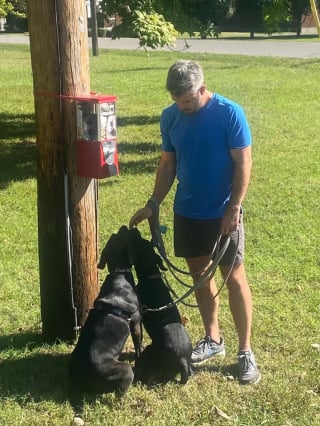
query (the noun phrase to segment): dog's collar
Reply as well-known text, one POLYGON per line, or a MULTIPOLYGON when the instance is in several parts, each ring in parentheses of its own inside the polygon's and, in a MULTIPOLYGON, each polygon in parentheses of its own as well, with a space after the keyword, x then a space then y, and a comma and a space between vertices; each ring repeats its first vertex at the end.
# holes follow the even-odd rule
POLYGON ((117 268, 112 271, 110 272, 113 273, 130 273, 132 272, 131 268, 117 268))
POLYGON ((98 300, 94 304, 94 309, 99 310, 106 314, 111 314, 122 318, 129 322, 131 321, 131 313, 128 312, 116 306, 104 303, 98 300))
POLYGON ((159 279, 163 278, 163 274, 159 272, 158 274, 157 272, 150 275, 144 276, 143 277, 141 276, 138 278, 139 282, 145 280, 150 280, 159 279))

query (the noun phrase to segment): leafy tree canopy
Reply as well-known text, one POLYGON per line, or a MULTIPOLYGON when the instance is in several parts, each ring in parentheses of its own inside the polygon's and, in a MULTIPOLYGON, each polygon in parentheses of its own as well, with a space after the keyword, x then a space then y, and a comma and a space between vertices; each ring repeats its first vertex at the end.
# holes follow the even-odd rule
POLYGON ((13 10, 13 7, 12 3, 6 0, 0 0, 0 17, 6 17, 9 11, 13 10))
POLYGON ((12 13, 11 14, 21 18, 26 17, 26 11, 27 7, 26 4, 26 0, 0 0, 0 16, 4 17, 8 15, 8 13, 12 13))
POLYGON ((226 16, 230 5, 230 0, 129 0, 125 1, 119 0, 102 0, 100 5, 103 13, 110 16, 117 13, 122 19, 122 24, 114 30, 114 36, 135 35, 136 26, 132 26, 135 19, 135 12, 142 12, 151 15, 156 13, 163 16, 166 21, 172 23, 177 31, 181 33, 186 32, 190 34, 204 31, 208 28, 213 28, 219 20, 226 16))

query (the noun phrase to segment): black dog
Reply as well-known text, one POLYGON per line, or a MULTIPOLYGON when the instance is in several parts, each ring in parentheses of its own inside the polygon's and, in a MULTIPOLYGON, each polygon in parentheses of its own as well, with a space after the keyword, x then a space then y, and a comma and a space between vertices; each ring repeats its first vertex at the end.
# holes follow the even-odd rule
POLYGON ((174 379, 176 375, 180 373, 181 381, 179 382, 185 384, 192 373, 191 366, 191 362, 192 344, 182 324, 180 315, 176 306, 174 305, 167 309, 159 311, 153 311, 143 310, 147 308, 153 309, 168 305, 172 300, 169 291, 162 278, 160 269, 165 270, 160 256, 156 254, 151 242, 142 238, 138 230, 134 228, 131 233, 133 247, 132 251, 133 261, 138 280, 137 290, 142 308, 142 322, 146 330, 152 341, 150 345, 145 348, 140 357, 136 360, 135 367, 135 379, 145 384, 160 383, 165 383, 174 379))
POLYGON ((141 320, 140 307, 131 268, 132 264, 130 258, 129 230, 123 225, 118 233, 111 236, 102 252, 98 268, 103 269, 107 263, 109 272, 94 303, 94 307, 90 311, 75 348, 71 355, 69 366, 69 370, 71 381, 70 401, 76 411, 82 413, 82 403, 83 393, 87 392, 95 394, 114 392, 118 396, 123 396, 133 381, 134 374, 130 364, 119 361, 119 357, 130 332, 134 343, 136 359, 141 354, 141 320))

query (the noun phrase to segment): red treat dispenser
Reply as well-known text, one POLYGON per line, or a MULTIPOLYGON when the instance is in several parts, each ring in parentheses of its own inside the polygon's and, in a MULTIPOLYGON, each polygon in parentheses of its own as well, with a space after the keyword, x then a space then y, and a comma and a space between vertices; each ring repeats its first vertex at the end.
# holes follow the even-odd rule
POLYGON ((81 97, 76 97, 77 119, 77 139, 78 171, 79 176, 98 179, 118 175, 119 173, 117 145, 116 108, 115 109, 116 97, 114 96, 91 93, 90 95, 81 97))

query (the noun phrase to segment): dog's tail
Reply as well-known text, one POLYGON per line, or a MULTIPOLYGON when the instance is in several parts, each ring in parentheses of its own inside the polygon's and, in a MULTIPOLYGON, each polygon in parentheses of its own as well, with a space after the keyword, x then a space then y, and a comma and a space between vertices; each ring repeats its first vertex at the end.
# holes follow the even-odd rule
POLYGON ((181 378, 180 383, 182 384, 186 384, 189 378, 193 373, 190 361, 189 361, 186 359, 182 359, 181 361, 180 368, 180 372, 181 378))

